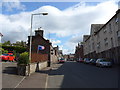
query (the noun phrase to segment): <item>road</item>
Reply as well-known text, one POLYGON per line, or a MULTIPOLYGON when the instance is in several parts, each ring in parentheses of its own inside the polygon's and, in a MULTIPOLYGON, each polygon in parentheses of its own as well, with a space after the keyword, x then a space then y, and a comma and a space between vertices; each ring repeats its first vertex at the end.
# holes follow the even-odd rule
POLYGON ((111 68, 100 68, 92 65, 86 64, 75 62, 66 62, 63 64, 58 64, 54 65, 51 71, 49 71, 48 77, 47 79, 48 83, 47 81, 47 86, 45 87, 50 88, 118 88, 119 72, 118 74, 119 68, 115 66, 114 66, 111 68))
POLYGON ((2 88, 15 88, 24 77, 24 76, 15 75, 17 74, 17 68, 16 70, 17 64, 14 62, 2 62, 2 88))
MULTIPOLYGON (((52 65, 52 69, 50 70, 44 71, 44 70, 37 73, 37 75, 40 80, 41 81, 43 79, 42 74, 43 73, 48 74, 45 80, 45 87, 48 88, 118 88, 118 80, 120 79, 119 76, 120 74, 118 73, 119 69, 117 66, 113 66, 112 68, 100 68, 92 65, 86 64, 70 61, 71 62, 66 62, 62 64, 56 64, 52 65)), ((24 77, 25 76, 20 76, 16 75, 16 63, 10 62, 2 62, 2 88, 15 88, 21 81, 24 77)), ((32 77, 35 74, 31 75, 32 78, 28 77, 24 82, 31 83, 34 81, 35 77, 32 77)), ((38 80, 35 81, 37 81, 36 83, 41 83, 41 82, 38 82, 38 80)), ((21 85, 24 84, 23 82, 21 85)), ((34 87, 36 88, 35 85, 34 87)), ((42 85, 44 84, 40 84, 42 85)))

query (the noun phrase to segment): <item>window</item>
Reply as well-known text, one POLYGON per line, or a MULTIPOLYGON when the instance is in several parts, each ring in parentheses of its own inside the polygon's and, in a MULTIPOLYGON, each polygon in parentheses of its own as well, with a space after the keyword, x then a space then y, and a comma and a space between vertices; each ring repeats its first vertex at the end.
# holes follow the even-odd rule
POLYGON ((117 31, 117 36, 120 37, 120 31, 117 31))
POLYGON ((106 25, 103 29, 104 34, 107 30, 106 25))
POLYGON ((106 28, 102 31, 104 31, 104 33, 108 30, 106 28))
POLYGON ((115 18, 115 22, 118 23, 118 18, 115 18))
POLYGON ((113 42, 113 38, 111 38, 111 47, 115 46, 114 45, 113 42))
POLYGON ((100 42, 97 43, 97 48, 100 49, 100 42))
POLYGON ((108 39, 106 37, 104 40, 105 46, 109 45, 108 44, 108 39))
POLYGON ((120 36, 118 39, 118 44, 120 47, 120 36))
POLYGON ((92 48, 94 51, 94 41, 92 44, 92 48))
POLYGON ((99 38, 99 32, 97 35, 97 41, 99 38))
POLYGON ((112 31, 112 27, 110 23, 109 25, 109 31, 111 34, 112 31))
POLYGON ((120 45, 120 29, 118 32, 117 30, 118 42, 119 47, 120 45))

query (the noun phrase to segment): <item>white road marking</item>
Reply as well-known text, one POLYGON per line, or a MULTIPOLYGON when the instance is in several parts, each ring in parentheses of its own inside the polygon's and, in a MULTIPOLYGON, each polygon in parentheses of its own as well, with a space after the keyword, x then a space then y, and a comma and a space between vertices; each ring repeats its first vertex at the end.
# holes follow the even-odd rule
POLYGON ((17 88, 22 82, 26 77, 25 75, 23 78, 14 88, 17 88))
POLYGON ((46 79, 45 90, 47 89, 48 79, 48 73, 46 79))

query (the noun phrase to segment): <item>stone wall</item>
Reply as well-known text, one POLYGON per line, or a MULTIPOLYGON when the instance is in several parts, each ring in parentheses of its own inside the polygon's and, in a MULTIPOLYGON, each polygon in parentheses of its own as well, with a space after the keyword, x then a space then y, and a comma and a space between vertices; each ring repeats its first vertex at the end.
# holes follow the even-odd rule
POLYGON ((47 61, 43 62, 35 63, 30 64, 30 74, 43 69, 43 68, 47 67, 47 61))
POLYGON ((30 63, 32 64, 25 66, 27 65, 19 65, 17 66, 18 72, 17 71, 18 75, 26 76, 29 75, 37 71, 41 70, 46 67, 47 67, 47 61, 43 62, 35 63, 30 63), (29 73, 30 71, 30 74, 29 73))

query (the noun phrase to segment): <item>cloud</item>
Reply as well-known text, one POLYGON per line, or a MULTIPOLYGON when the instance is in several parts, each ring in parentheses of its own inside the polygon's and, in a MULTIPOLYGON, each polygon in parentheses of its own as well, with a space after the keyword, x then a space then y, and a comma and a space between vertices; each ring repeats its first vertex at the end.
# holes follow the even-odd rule
POLYGON ((20 19, 21 18, 16 18, 21 15, 14 16, 16 15, 12 16, 13 15, 10 16, 0 15, 0 24, 2 28, 2 33, 4 36, 2 41, 4 41, 11 40, 9 41, 13 42, 17 41, 22 40, 26 41, 27 39, 28 34, 29 36, 29 28, 28 27, 30 26, 28 22, 26 21, 25 23, 24 20, 26 20, 25 17, 20 19))
POLYGON ((77 44, 76 43, 84 41, 82 39, 82 35, 78 35, 80 34, 76 35, 73 35, 72 38, 70 38, 69 42, 73 43, 77 44))
POLYGON ((13 11, 15 9, 24 11, 26 9, 25 6, 26 5, 22 5, 19 0, 16 0, 12 2, 3 2, 3 6, 4 6, 6 11, 13 11))
POLYGON ((56 45, 61 43, 61 41, 59 40, 51 40, 53 46, 57 46, 56 45))
MULTIPOLYGON (((64 47, 62 47, 65 53, 72 51, 75 51, 72 49, 74 49, 78 42, 82 41, 82 38, 84 34, 89 34, 90 32, 90 25, 94 23, 95 24, 103 24, 105 23, 114 15, 118 8, 117 4, 113 1, 106 1, 108 2, 99 3, 98 5, 94 6, 90 6, 83 4, 78 4, 74 6, 61 11, 57 8, 52 6, 44 6, 37 9, 33 11, 29 12, 22 12, 18 14, 8 15, 0 15, 0 23, 2 26, 2 30, 3 36, 4 34, 3 40, 10 40, 13 42, 17 41, 18 40, 27 40, 27 36, 29 35, 30 30, 31 14, 34 13, 44 12, 48 12, 48 14, 47 16, 37 15, 33 17, 33 30, 37 29, 38 27, 42 27, 45 31, 46 33, 49 32, 55 34, 57 38, 58 37, 60 38, 69 36, 70 37, 68 41, 65 42, 67 43, 63 43, 56 38, 54 42, 53 40, 54 45, 62 43, 64 47)), ((10 7, 8 4, 8 8, 9 6, 13 11, 13 8, 22 9, 24 6, 20 8, 21 5, 18 1, 18 4, 12 3, 16 6, 14 6, 10 4, 10 7)), ((44 34, 46 35, 48 34, 44 34)), ((34 34, 34 31, 33 32, 34 34)))

